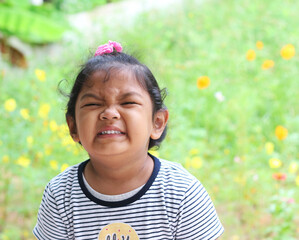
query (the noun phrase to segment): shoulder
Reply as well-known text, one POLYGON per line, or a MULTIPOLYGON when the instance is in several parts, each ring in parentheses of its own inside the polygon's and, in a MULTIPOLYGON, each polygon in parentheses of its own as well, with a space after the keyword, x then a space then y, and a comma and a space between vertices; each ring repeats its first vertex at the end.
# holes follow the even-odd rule
POLYGON ((187 171, 181 164, 169 161, 160 158, 161 165, 159 173, 157 177, 157 183, 159 184, 160 188, 164 189, 165 192, 169 193, 173 196, 179 197, 181 202, 187 195, 196 190, 197 188, 202 195, 204 189, 202 185, 198 179, 187 171))
POLYGON ((205 188, 198 179, 186 170, 182 165, 178 163, 172 162, 162 159, 160 159, 161 164, 161 168, 158 177, 160 186, 165 190, 165 192, 169 193, 173 196, 176 196, 180 201, 180 205, 189 204, 202 204, 206 203, 210 204, 211 200, 209 195, 205 188))
POLYGON ((60 195, 70 191, 77 185, 79 186, 78 181, 78 169, 80 165, 81 164, 77 164, 68 168, 64 171, 56 176, 52 179, 51 179, 46 188, 46 192, 50 192, 48 193, 54 195, 60 195))
POLYGON ((174 202, 177 209, 175 217, 176 225, 176 239, 215 239, 221 235, 223 231, 223 228, 219 219, 212 201, 207 191, 197 178, 191 174, 179 164, 167 161, 162 159, 161 162, 161 183, 164 187, 165 191, 171 193, 165 201, 167 206, 173 206, 174 202), (173 204, 169 205, 169 203, 173 204))
POLYGON ((192 184, 192 182, 199 182, 197 178, 188 172, 181 164, 175 162, 167 161, 169 160, 160 159, 161 164, 160 175, 162 176, 159 176, 163 178, 166 180, 170 180, 174 181, 179 184, 188 185, 192 184))
POLYGON ((64 171, 53 178, 49 183, 54 187, 61 185, 69 184, 70 183, 77 177, 78 173, 78 169, 80 164, 79 164, 69 167, 64 171))

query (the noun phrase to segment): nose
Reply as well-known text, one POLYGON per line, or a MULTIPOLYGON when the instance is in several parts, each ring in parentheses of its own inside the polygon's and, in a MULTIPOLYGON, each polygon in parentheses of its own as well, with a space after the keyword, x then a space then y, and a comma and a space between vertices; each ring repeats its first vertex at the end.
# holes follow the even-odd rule
POLYGON ((100 113, 100 120, 109 120, 118 119, 120 118, 120 114, 115 107, 111 106, 106 108, 100 113))

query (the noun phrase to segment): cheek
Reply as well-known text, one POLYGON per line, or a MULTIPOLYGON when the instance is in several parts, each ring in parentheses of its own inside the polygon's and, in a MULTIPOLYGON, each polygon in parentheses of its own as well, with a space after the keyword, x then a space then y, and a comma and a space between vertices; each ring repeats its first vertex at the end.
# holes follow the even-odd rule
POLYGON ((93 131, 94 127, 95 125, 96 127, 97 120, 96 122, 97 117, 95 114, 87 113, 80 112, 82 113, 77 114, 76 119, 77 130, 81 136, 81 138, 83 134, 84 135, 88 134, 93 131))
POLYGON ((138 141, 140 141, 142 137, 145 141, 149 137, 153 128, 153 121, 151 113, 145 112, 142 113, 131 117, 132 120, 131 121, 125 120, 125 123, 128 129, 127 129, 129 134, 132 136, 137 137, 135 138, 140 140, 138 141))
POLYGON ((84 109, 80 111, 77 111, 76 117, 76 121, 79 123, 80 122, 90 122, 98 120, 98 111, 85 111, 84 109))

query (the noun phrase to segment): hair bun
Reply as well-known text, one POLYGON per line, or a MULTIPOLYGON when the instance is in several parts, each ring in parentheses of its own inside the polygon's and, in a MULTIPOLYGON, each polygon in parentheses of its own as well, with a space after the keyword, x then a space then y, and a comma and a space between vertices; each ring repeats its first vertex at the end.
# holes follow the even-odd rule
POLYGON ((100 45, 97 49, 94 56, 101 56, 105 54, 108 54, 114 52, 114 50, 117 52, 122 52, 122 48, 123 49, 120 43, 114 41, 110 41, 110 39, 107 44, 100 45))

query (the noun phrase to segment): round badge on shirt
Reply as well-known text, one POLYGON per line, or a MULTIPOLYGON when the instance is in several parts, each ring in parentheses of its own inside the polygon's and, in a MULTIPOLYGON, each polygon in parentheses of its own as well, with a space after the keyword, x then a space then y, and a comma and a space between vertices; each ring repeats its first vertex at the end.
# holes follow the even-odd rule
POLYGON ((103 227, 103 228, 100 232, 98 238, 98 240, 139 240, 138 234, 136 232, 130 225, 123 223, 113 223, 103 227))

